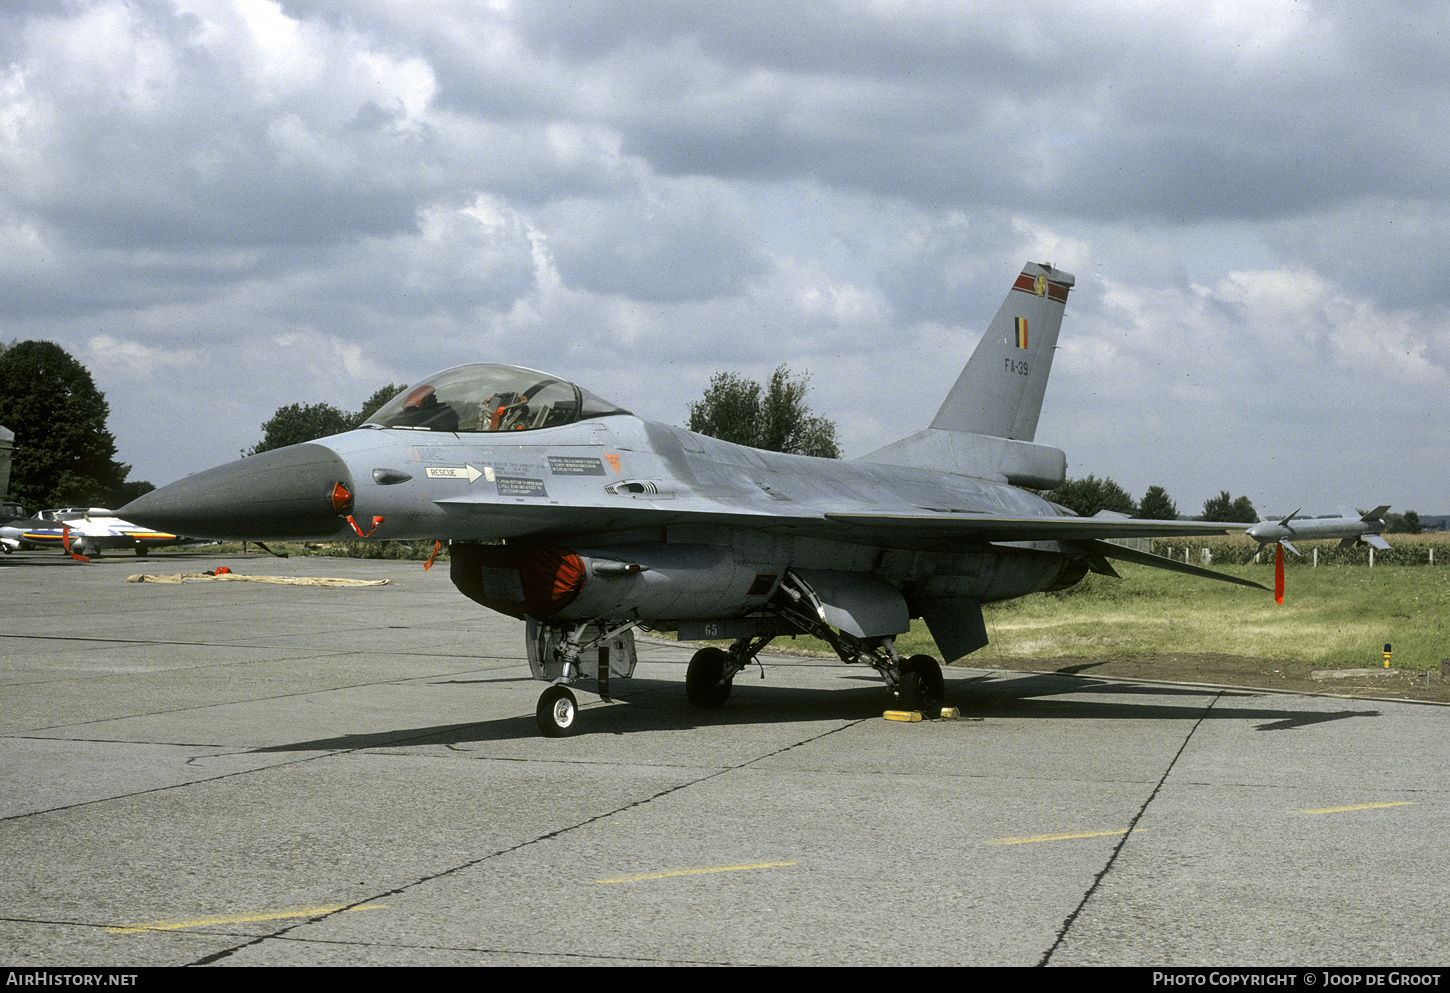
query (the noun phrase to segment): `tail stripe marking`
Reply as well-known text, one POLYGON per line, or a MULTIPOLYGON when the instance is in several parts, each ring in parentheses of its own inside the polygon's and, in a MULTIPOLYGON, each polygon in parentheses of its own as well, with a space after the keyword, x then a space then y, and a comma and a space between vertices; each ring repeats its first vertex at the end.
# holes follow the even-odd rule
POLYGON ((1030 294, 1036 296, 1046 295, 1052 301, 1066 304, 1070 288, 1069 285, 1045 279, 1045 277, 1035 277, 1025 272, 1020 274, 1013 286, 1013 290, 1030 294), (1045 283, 1045 294, 1039 283, 1039 279, 1043 279, 1045 283))

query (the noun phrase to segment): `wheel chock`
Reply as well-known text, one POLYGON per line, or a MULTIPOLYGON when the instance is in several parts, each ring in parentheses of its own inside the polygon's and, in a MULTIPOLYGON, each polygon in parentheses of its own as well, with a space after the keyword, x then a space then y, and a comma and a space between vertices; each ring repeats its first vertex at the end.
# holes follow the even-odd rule
POLYGON ((905 722, 918 722, 935 719, 954 720, 960 719, 960 712, 957 707, 949 706, 942 706, 937 713, 924 714, 920 711, 887 710, 883 714, 884 719, 905 722))

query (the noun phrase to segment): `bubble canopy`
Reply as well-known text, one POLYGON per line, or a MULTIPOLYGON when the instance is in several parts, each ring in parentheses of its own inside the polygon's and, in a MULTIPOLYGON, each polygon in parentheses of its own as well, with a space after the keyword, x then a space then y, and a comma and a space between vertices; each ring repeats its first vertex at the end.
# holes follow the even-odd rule
POLYGON ((385 404, 363 425, 383 428, 445 432, 489 432, 535 430, 568 424, 589 418, 630 413, 566 381, 535 370, 499 364, 471 364, 449 368, 417 383, 385 404))

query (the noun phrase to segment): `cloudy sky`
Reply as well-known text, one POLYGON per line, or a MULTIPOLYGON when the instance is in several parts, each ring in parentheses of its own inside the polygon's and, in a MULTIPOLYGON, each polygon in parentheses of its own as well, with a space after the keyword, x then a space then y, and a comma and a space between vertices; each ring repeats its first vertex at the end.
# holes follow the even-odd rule
POLYGON ((1224 488, 1271 514, 1375 506, 1450 514, 1446 466, 1450 377, 1450 8, 1439 2, 913 2, 909 0, 491 0, 6 0, 0 17, 0 340, 53 339, 88 366, 109 400, 121 460, 158 485, 237 456, 279 405, 322 401, 353 410, 378 387, 467 361, 501 361, 554 371, 644 416, 678 424, 717 370, 764 377, 780 363, 811 374, 811 407, 837 421, 850 458, 926 425, 1025 260, 1050 262, 1077 275, 1037 440, 1066 450, 1071 476, 1112 476, 1135 495, 1162 484, 1187 514, 1224 488))

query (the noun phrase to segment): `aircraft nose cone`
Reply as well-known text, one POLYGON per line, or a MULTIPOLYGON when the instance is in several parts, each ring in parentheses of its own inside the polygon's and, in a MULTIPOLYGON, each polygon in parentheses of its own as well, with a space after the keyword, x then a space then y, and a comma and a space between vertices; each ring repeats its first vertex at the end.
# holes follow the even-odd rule
POLYGON ((350 494, 355 489, 346 464, 334 451, 320 444, 308 443, 267 452, 199 473, 139 497, 116 512, 124 520, 187 537, 230 540, 326 539, 336 535, 346 526, 333 504, 334 489, 340 482, 350 494))

